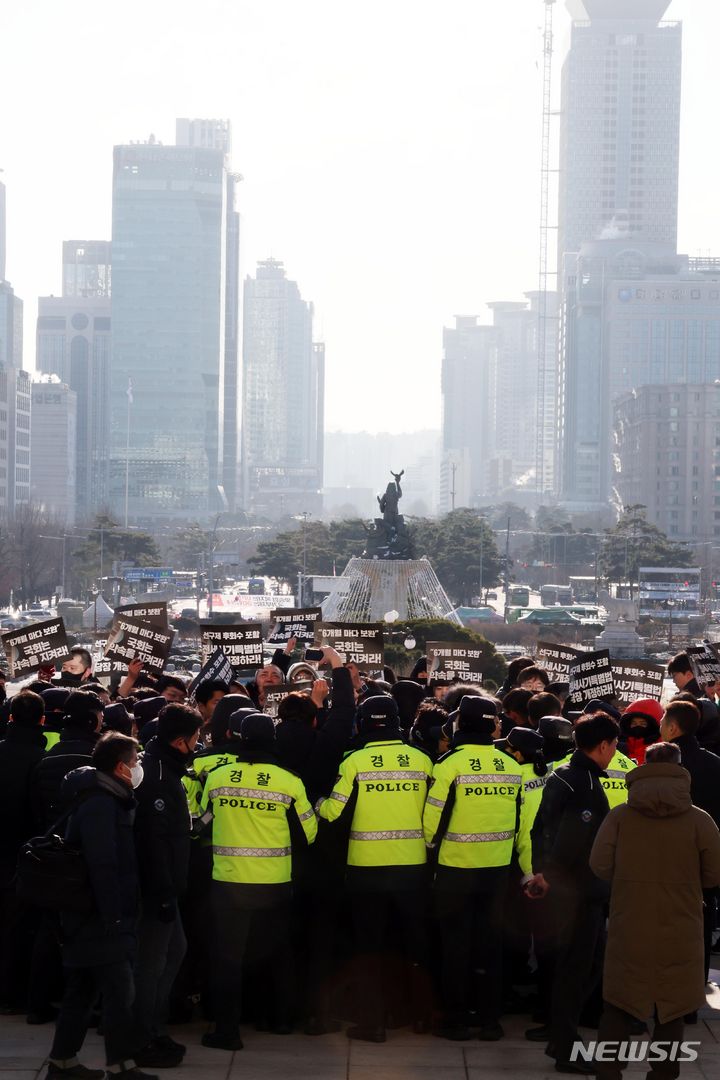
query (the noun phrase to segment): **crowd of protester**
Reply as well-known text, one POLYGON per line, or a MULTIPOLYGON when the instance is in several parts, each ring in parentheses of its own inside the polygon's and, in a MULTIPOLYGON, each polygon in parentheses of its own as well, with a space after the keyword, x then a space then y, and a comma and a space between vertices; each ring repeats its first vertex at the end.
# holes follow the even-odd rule
MULTIPOLYGON (((389 669, 365 671, 326 646, 319 666, 293 662, 294 640, 248 682, 203 681, 191 693, 178 675, 150 676, 137 661, 109 688, 93 679, 90 654, 78 647, 58 675, 45 670, 0 705, 0 1013, 24 1015, 32 1025, 55 1023, 47 1076, 92 1079, 105 1074, 79 1063, 84 1038, 93 1024, 103 1033, 108 1073, 144 1080, 149 1070, 179 1067, 186 1050, 166 1026, 204 1020, 206 1047, 241 1050, 241 1024, 283 1036, 297 1029, 315 1037, 346 1028, 349 1038, 384 1043, 388 1029, 403 1027, 453 1040, 502 1040, 505 1015, 527 1015, 527 1039, 541 1045, 560 1071, 620 1077, 618 1062, 590 1064, 573 1052, 581 1028, 599 1028, 601 1039, 624 1039, 654 1027, 654 1039, 678 1041, 705 1001, 720 884, 720 725, 715 686, 698 686, 685 653, 674 658, 667 669, 678 691, 665 707, 648 697, 621 709, 615 700, 590 700, 581 710, 530 656, 512 661, 502 688, 428 682, 424 660, 404 679, 389 669), (64 910, 61 901, 28 903, 17 890, 18 855, 33 837, 55 833, 83 857, 90 900, 86 910, 64 910), (274 717, 264 711, 270 688, 287 688, 274 717)), ((661 1075, 678 1075, 672 1061, 661 1075)))

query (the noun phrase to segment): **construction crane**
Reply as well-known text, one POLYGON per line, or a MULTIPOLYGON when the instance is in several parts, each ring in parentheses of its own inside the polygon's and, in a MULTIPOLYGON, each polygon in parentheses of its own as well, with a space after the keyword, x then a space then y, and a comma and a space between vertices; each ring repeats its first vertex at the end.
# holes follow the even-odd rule
POLYGON ((536 442, 536 491, 541 498, 546 492, 546 404, 548 349, 548 280, 550 275, 548 267, 550 174, 553 57, 554 49, 553 22, 553 10, 556 0, 544 0, 543 53, 543 95, 541 161, 540 235, 539 256, 538 341, 537 355, 538 363, 537 429, 536 442))

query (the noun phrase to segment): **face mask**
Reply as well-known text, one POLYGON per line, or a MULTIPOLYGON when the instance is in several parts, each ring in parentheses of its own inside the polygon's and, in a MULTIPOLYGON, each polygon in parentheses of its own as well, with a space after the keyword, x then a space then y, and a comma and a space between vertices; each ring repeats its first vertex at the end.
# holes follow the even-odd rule
POLYGON ((130 781, 133 789, 136 789, 142 782, 144 774, 143 766, 139 763, 130 768, 130 781))

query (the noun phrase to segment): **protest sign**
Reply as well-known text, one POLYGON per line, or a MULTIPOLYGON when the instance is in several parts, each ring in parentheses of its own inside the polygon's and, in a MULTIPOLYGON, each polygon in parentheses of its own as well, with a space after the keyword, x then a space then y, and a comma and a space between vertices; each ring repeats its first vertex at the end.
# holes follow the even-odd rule
POLYGON ((315 642, 318 647, 331 646, 339 653, 345 663, 353 662, 364 668, 381 668, 384 663, 384 641, 382 624, 366 624, 335 622, 317 622, 315 626, 315 642))
POLYGON ((715 650, 708 642, 701 645, 690 647, 686 649, 694 677, 701 687, 720 681, 720 660, 715 650))
POLYGON ((104 657, 104 650, 108 641, 100 639, 96 641, 92 649, 93 667, 93 677, 108 677, 115 673, 127 674, 127 663, 116 659, 112 659, 104 657))
POLYGON ((272 687, 267 690, 265 694, 265 702, 263 708, 263 712, 277 722, 280 703, 292 692, 292 688, 286 686, 284 687, 272 687))
POLYGON ((227 624, 209 623, 202 622, 200 628, 203 662, 207 661, 214 650, 219 648, 224 653, 234 670, 257 668, 263 665, 262 638, 260 623, 227 624))
POLYGON ((188 689, 188 693, 191 697, 200 685, 206 681, 217 680, 229 684, 234 675, 232 665, 221 649, 216 648, 193 680, 188 689))
POLYGON ((53 665, 58 661, 66 659, 69 653, 63 618, 57 618, 33 624, 25 628, 6 632, 1 635, 9 667, 11 679, 39 670, 43 665, 53 665))
POLYGON ((428 642, 426 648, 428 664, 428 684, 457 681, 480 684, 483 680, 483 656, 481 648, 461 642, 428 642))
POLYGON ((584 656, 584 652, 567 645, 543 642, 539 641, 535 654, 536 663, 546 671, 551 682, 569 682, 570 663, 579 656, 584 656))
POLYGON ((105 658, 121 661, 127 664, 136 659, 142 659, 143 665, 153 673, 161 673, 168 657, 175 631, 164 629, 155 624, 143 622, 116 612, 105 650, 105 658))
POLYGON ((571 704, 581 706, 594 699, 615 696, 615 691, 612 666, 608 649, 593 652, 581 653, 571 662, 569 672, 570 698, 571 704))
POLYGON ((619 700, 625 706, 638 699, 649 698, 660 701, 662 693, 665 671, 664 666, 641 661, 627 661, 613 660, 612 665, 613 676, 616 694, 619 700))
POLYGON ((121 615, 142 621, 155 623, 165 628, 168 627, 167 602, 154 602, 152 603, 134 603, 118 606, 115 610, 115 615, 121 615))
POLYGON ((305 644, 313 643, 315 639, 315 624, 322 619, 322 612, 319 607, 294 609, 290 608, 272 610, 270 615, 271 621, 267 642, 271 644, 284 645, 293 637, 305 644))

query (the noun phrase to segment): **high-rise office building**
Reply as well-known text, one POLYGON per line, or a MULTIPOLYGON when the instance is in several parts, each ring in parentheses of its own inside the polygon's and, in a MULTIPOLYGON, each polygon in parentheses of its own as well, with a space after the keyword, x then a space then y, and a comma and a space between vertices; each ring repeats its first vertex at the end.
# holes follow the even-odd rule
POLYGON ((6 205, 4 185, 0 184, 0 510, 12 513, 18 506, 28 503, 30 498, 30 375, 22 369, 23 355, 23 304, 5 277, 6 239, 6 205))
POLYGON ((676 247, 677 229, 682 49, 682 25, 662 22, 671 0, 569 0, 568 5, 574 17, 570 50, 563 66, 560 132, 559 267, 566 252, 577 252, 583 243, 619 233, 676 247))
POLYGON ((307 512, 317 513, 321 508, 323 478, 324 386, 324 345, 313 342, 313 306, 302 299, 297 283, 288 279, 282 263, 270 258, 258 264, 256 276, 246 278, 244 293, 242 436, 243 499, 245 508, 270 517, 307 512))
MULTIPOLYGON (((225 435, 226 395, 237 394, 236 369, 233 392, 226 338, 228 308, 237 305, 229 263, 236 266, 239 231, 234 213, 235 180, 228 171, 229 128, 219 146, 164 146, 152 138, 146 143, 115 146, 113 189, 113 357, 111 381, 111 432, 110 497, 113 508, 122 516, 126 497, 130 521, 138 523, 199 518, 230 508, 226 490, 225 435)), ((179 133, 190 138, 201 122, 191 121, 179 133)), ((234 477, 236 468, 232 459, 226 467, 234 477)))
POLYGON ((5 276, 6 254, 6 191, 5 186, 0 180, 0 282, 4 281, 5 276))
MULTIPOLYGON (((75 431, 76 435, 74 516, 80 521, 88 520, 108 504, 109 415, 109 389, 111 354, 111 266, 109 241, 65 241, 63 245, 63 296, 39 297, 36 345, 36 367, 39 373, 54 376, 74 392, 76 400, 75 431)), ((33 482, 41 483, 41 478, 34 475, 33 482)))
POLYGON ((104 241, 64 241, 63 246, 63 273, 62 294, 63 298, 84 299, 100 297, 109 298, 111 294, 111 242, 104 241))
POLYGON ((623 505, 644 504, 649 519, 674 539, 720 544, 720 387, 713 382, 689 384, 679 381, 663 385, 641 386, 615 401, 615 486, 623 505))
POLYGON ((0 415, 7 409, 8 422, 7 429, 7 508, 11 513, 18 507, 29 503, 31 496, 31 374, 19 367, 8 366, 0 375, 0 415))
POLYGON ((455 326, 443 328, 442 395, 442 444, 440 494, 440 507, 445 513, 452 503, 452 488, 453 464, 456 483, 455 506, 474 504, 474 498, 484 493, 486 464, 494 454, 495 434, 493 349, 497 340, 494 327, 480 324, 477 316, 455 316, 455 326), (458 501, 457 479, 461 470, 463 503, 458 501))
MULTIPOLYGON (((534 490, 537 464, 538 379, 539 293, 529 292, 526 301, 501 301, 488 304, 493 316, 493 325, 480 324, 477 316, 456 317, 456 327, 443 329, 444 355, 442 369, 444 473, 454 463, 456 480, 461 468, 470 490, 471 506, 480 498, 497 495, 514 487, 534 490)), ((543 444, 546 491, 555 473, 555 417, 556 381, 550 378, 545 385, 544 429, 548 432, 543 444)), ((546 328, 548 354, 553 356, 556 346, 556 320, 557 298, 554 292, 548 294, 546 328)), ((440 487, 447 493, 450 489, 443 479, 440 487)))
POLYGON ((77 455, 76 416, 77 394, 55 376, 43 376, 32 384, 31 448, 32 452, 31 496, 35 506, 55 515, 69 526, 75 524, 76 500, 76 459, 77 455))
POLYGON ((15 295, 14 290, 9 282, 0 280, 0 364, 18 367, 22 367, 23 339, 23 301, 15 295))
POLYGON ((565 257, 561 355, 564 367, 563 374, 562 428, 564 499, 580 509, 595 509, 613 499, 613 408, 618 398, 639 387, 663 387, 680 382, 705 386, 720 378, 720 260, 687 259, 667 245, 644 243, 629 248, 626 240, 605 240, 583 245, 579 254, 565 257))
POLYGON ((609 282, 640 275, 649 278, 678 272, 672 263, 677 241, 678 189, 682 50, 682 25, 662 21, 671 0, 568 0, 573 17, 571 46, 563 68, 561 113, 558 262, 561 293, 558 389, 559 489, 564 502, 588 509, 600 509, 610 499, 612 482, 611 440, 613 399, 618 392, 617 357, 608 343, 613 334, 605 304, 609 282))
MULTIPOLYGON (((240 476, 239 454, 241 334, 240 287, 240 212, 236 209, 238 184, 242 179, 240 174, 226 170, 225 310, 224 327, 225 332, 222 398, 223 405, 222 426, 222 486, 228 509, 232 511, 237 507, 240 476)), ((197 119, 176 119, 176 145, 222 151, 228 159, 232 151, 231 126, 229 120, 197 119)))

